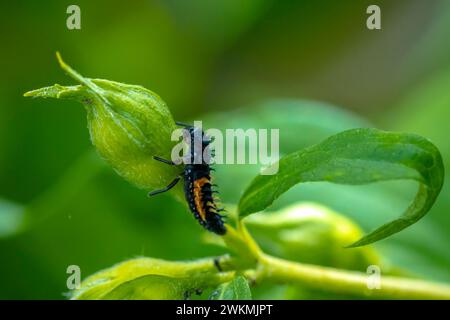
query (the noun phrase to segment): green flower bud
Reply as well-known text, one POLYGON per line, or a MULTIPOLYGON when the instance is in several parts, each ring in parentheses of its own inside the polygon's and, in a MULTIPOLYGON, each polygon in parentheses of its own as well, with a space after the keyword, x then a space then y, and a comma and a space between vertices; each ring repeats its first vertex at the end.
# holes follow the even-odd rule
POLYGON ((298 203, 277 212, 270 212, 255 214, 245 218, 245 223, 263 249, 270 253, 295 261, 349 269, 365 271, 369 265, 380 264, 379 256, 371 246, 349 249, 343 247, 360 238, 363 234, 362 230, 350 220, 326 207, 312 203, 298 203))
POLYGON ((167 185, 178 173, 175 168, 165 165, 154 160, 153 156, 165 157, 169 159, 173 145, 171 141, 171 133, 176 128, 175 123, 167 106, 155 93, 140 86, 127 84, 101 79, 90 79, 82 76, 65 63, 57 52, 58 62, 63 70, 81 84, 73 86, 62 86, 57 84, 25 93, 25 97, 38 97, 75 100, 80 102, 84 105, 87 112, 88 126, 92 142, 102 157, 123 177, 128 181, 141 188, 154 189, 167 185))

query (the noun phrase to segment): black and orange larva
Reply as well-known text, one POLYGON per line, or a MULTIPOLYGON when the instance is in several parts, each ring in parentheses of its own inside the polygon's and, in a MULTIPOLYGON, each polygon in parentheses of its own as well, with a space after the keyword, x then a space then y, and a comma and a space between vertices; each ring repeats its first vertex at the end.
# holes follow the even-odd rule
MULTIPOLYGON (((177 122, 176 124, 185 128, 189 134, 191 143, 189 150, 190 164, 185 164, 183 172, 178 176, 166 187, 162 189, 150 192, 148 196, 151 196, 165 192, 171 189, 179 182, 181 178, 184 178, 184 189, 185 197, 189 205, 191 211, 202 226, 206 229, 219 235, 223 235, 227 232, 224 224, 223 215, 219 213, 225 210, 217 207, 216 200, 212 195, 218 192, 212 188, 216 186, 211 183, 211 171, 214 170, 210 167, 209 162, 202 158, 201 164, 195 164, 194 161, 196 154, 194 146, 194 140, 198 135, 202 140, 201 149, 202 155, 212 140, 199 128, 189 125, 177 122)), ((178 165, 170 160, 163 159, 159 157, 154 157, 154 159, 170 165, 178 165)))

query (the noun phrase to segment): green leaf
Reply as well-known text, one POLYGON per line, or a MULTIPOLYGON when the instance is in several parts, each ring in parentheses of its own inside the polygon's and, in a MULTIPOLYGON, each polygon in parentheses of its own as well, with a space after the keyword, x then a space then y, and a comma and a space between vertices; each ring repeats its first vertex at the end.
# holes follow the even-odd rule
POLYGON ((102 297, 103 300, 167 300, 182 299, 188 295, 190 291, 185 289, 189 286, 189 279, 180 279, 157 275, 146 275, 121 284, 102 297))
MULTIPOLYGON (((345 109, 318 101, 295 99, 268 99, 251 107, 204 115, 205 128, 281 128, 280 143, 280 151, 283 156, 318 143, 330 136, 349 129, 374 126, 363 119, 345 109), (258 112, 258 117, 253 116, 258 112)), ((392 218, 392 213, 401 212, 406 208, 414 195, 416 186, 414 181, 387 181, 355 187, 347 185, 326 183, 312 183, 302 184, 292 188, 281 196, 261 219, 271 216, 274 210, 282 210, 301 201, 319 203, 343 215, 366 230, 371 230, 392 218)), ((436 218, 449 216, 444 212, 437 212, 437 205, 445 199, 444 188, 429 215, 413 228, 408 228, 389 241, 382 242, 377 248, 385 261, 421 276, 438 280, 449 280, 450 276, 447 271, 449 263, 446 237, 445 224, 436 224, 436 218), (424 237, 428 238, 426 242, 420 240, 424 237), (419 239, 417 233, 422 234, 419 239)), ((257 229, 246 220, 246 225, 257 242, 266 252, 282 257, 304 262, 341 267, 337 262, 344 258, 332 260, 333 249, 326 253, 322 251, 318 252, 311 234, 305 235, 305 245, 310 245, 311 253, 304 248, 288 253, 279 251, 281 242, 272 238, 277 235, 257 229), (324 257, 322 261, 315 256, 324 257)), ((227 202, 237 203, 244 190, 258 173, 260 166, 247 164, 237 166, 217 165, 214 177, 218 183, 222 199, 227 202)), ((415 121, 408 128, 402 127, 398 131, 414 132, 430 138, 439 148, 445 161, 445 145, 439 145, 440 141, 445 142, 445 130, 442 130, 442 139, 430 132, 416 131, 415 121)), ((418 103, 416 94, 405 102, 405 112, 398 118, 402 120, 411 115, 411 104, 421 106, 431 106, 429 98, 420 99, 418 103)), ((356 250, 345 250, 341 247, 358 239, 359 237, 332 244, 333 248, 339 247, 346 255, 356 250)), ((205 233, 209 241, 223 246, 223 240, 205 233)), ((442 104, 436 106, 436 117, 443 109, 442 104)), ((227 207, 227 211, 229 215, 235 211, 227 207)), ((422 115, 421 119, 427 119, 430 123, 434 122, 422 115)), ((442 117, 431 120, 443 121, 442 117)), ((383 265, 383 270, 388 267, 383 265)))
POLYGON ((251 292, 246 279, 242 276, 236 276, 232 281, 225 283, 221 284, 216 290, 211 293, 210 298, 212 300, 252 300, 251 292))
POLYGON ((263 175, 257 176, 246 190, 239 203, 239 208, 241 217, 263 210, 272 204, 274 200, 293 186, 301 182, 312 182, 323 181, 343 184, 358 185, 387 180, 407 179, 419 182, 419 190, 414 200, 401 217, 383 225, 349 246, 352 247, 366 245, 385 238, 400 231, 414 223, 424 216, 432 206, 442 187, 444 172, 441 155, 436 147, 426 139, 417 135, 400 133, 386 132, 375 129, 353 129, 335 135, 318 144, 291 154, 279 160, 279 172, 274 175, 263 175))
POLYGON ((207 288, 213 288, 220 284, 230 280, 233 274, 223 273, 218 273, 212 259, 203 259, 186 262, 178 261, 174 262, 150 258, 138 258, 123 262, 112 267, 101 271, 89 277, 81 283, 81 287, 72 293, 72 299, 76 299, 81 300, 90 299, 179 299, 188 298, 192 293, 199 292, 207 288))
MULTIPOLYGON (((285 155, 320 142, 330 136, 349 129, 367 127, 371 126, 367 121, 346 110, 323 102, 297 99, 269 99, 252 107, 206 115, 205 122, 205 128, 217 128, 224 130, 228 128, 259 129, 281 128, 279 145, 281 155, 285 155), (254 117, 257 112, 258 116, 254 117)), ((219 188, 223 199, 231 203, 237 203, 244 189, 259 172, 261 164, 246 164, 244 165, 216 165, 215 177, 220 181, 219 188)))
MULTIPOLYGON (((450 170, 450 145, 448 141, 448 135, 447 120, 450 116, 450 92, 447 87, 450 80, 450 69, 448 65, 440 68, 428 77, 424 78, 405 94, 388 118, 384 120, 384 125, 392 130, 412 132, 430 138, 439 149, 443 158, 445 171, 450 170)), ((400 235, 403 241, 393 246, 389 246, 387 253, 390 257, 392 262, 414 271, 422 276, 436 280, 450 281, 450 273, 448 272, 450 264, 450 250, 447 249, 450 242, 450 185, 450 178, 447 174, 441 193, 425 221, 409 232, 405 232, 400 235), (427 241, 422 241, 425 236, 427 241)), ((442 29, 434 31, 441 33, 450 30, 443 25, 444 17, 441 18, 442 29)), ((423 55, 420 57, 426 60, 429 56, 423 55)), ((438 37, 434 37, 433 42, 437 41, 438 37)), ((430 53, 430 47, 425 50, 430 53)))

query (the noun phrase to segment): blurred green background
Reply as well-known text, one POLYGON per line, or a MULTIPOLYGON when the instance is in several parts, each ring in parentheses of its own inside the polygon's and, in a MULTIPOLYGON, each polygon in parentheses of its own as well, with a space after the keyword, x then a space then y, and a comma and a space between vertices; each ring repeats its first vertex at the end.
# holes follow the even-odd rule
MULTIPOLYGON (((287 153, 319 141, 329 135, 348 128, 369 125, 385 129, 419 133, 432 140, 441 150, 448 171, 450 164, 450 145, 448 141, 450 112, 450 2, 445 0, 357 1, 194 0, 126 1, 25 1, 3 2, 0 6, 1 60, 0 95, 0 299, 63 299, 66 291, 67 265, 80 265, 83 278, 99 270, 126 259, 142 255, 168 259, 189 259, 224 253, 222 249, 203 243, 203 231, 183 206, 165 195, 148 200, 145 190, 139 190, 125 182, 97 158, 90 143, 83 106, 74 102, 26 99, 22 96, 25 91, 57 83, 74 84, 57 66, 54 52, 59 50, 67 62, 86 76, 142 85, 158 93, 166 102, 177 120, 207 119, 211 125, 226 127, 244 127, 281 128, 281 152, 287 153), (382 30, 369 31, 366 27, 366 9, 371 3, 381 6, 382 30), (72 3, 81 7, 81 30, 67 30, 66 9, 72 3)), ((407 230, 375 246, 387 262, 422 278, 450 282, 450 191, 448 178, 434 208, 424 219, 407 230)), ((278 208, 302 199, 320 202, 351 218, 367 231, 401 213, 413 196, 416 187, 413 183, 393 182, 360 187, 310 184, 293 188, 274 205, 278 208)), ((218 167, 217 179, 224 202, 235 203, 254 172, 249 169, 218 167)), ((268 286, 256 297, 285 298, 287 292, 281 287, 268 286)), ((311 292, 310 298, 322 297, 311 292)))

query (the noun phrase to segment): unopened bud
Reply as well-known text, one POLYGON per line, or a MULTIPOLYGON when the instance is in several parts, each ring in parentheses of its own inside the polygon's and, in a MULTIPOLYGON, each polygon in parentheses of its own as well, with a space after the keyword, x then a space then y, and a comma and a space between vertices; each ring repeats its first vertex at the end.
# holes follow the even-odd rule
POLYGON ((87 112, 88 126, 92 142, 102 157, 125 179, 141 188, 152 189, 167 185, 178 173, 175 168, 160 163, 154 160, 153 156, 170 158, 172 146, 171 133, 176 128, 175 123, 168 108, 159 96, 144 87, 100 79, 90 79, 82 76, 65 63, 57 52, 57 57, 60 65, 72 78, 79 82, 79 85, 67 86, 55 85, 27 92, 24 96, 75 100, 81 102, 85 107, 87 112))

